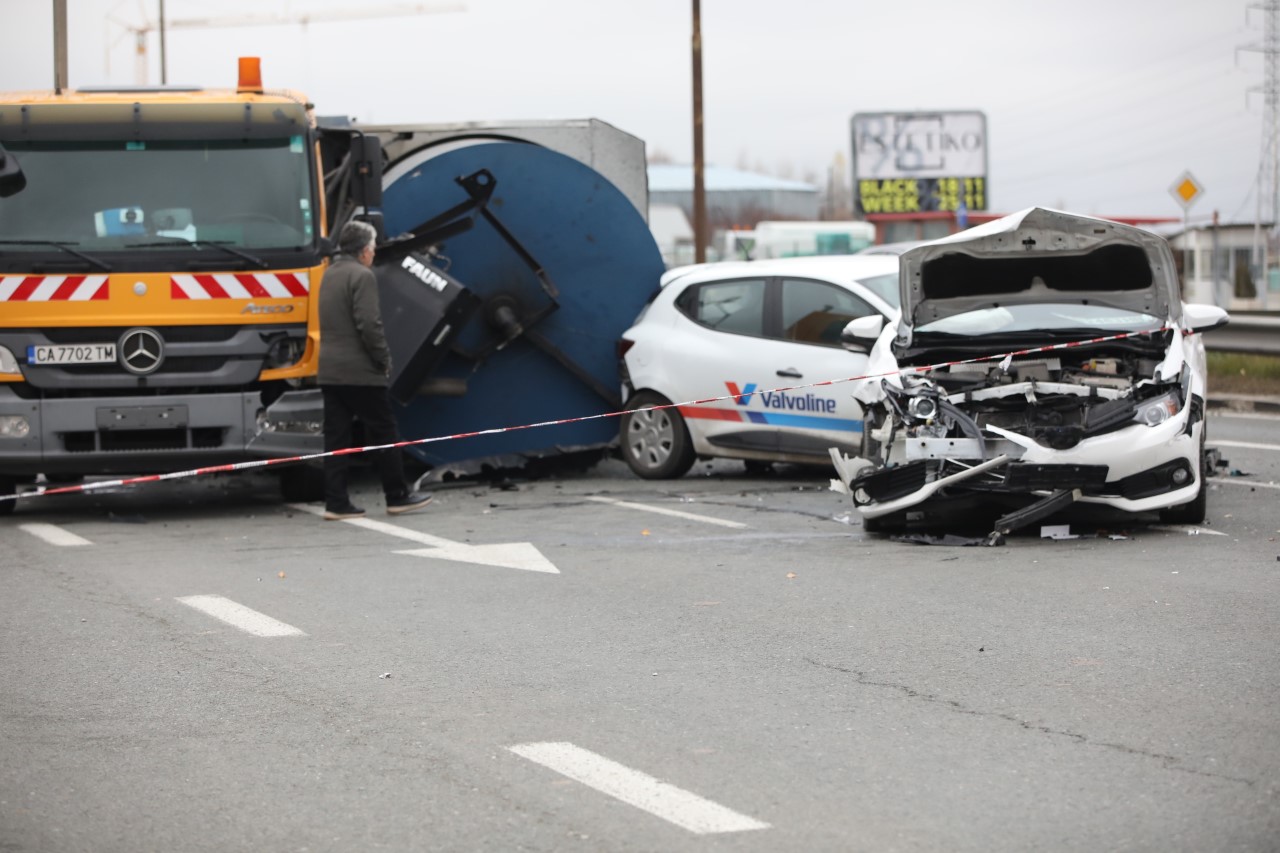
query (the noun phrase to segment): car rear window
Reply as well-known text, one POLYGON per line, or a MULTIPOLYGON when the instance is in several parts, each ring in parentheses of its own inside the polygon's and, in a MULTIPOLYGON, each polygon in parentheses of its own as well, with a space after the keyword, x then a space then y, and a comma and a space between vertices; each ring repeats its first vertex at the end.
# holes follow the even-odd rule
POLYGON ((700 324, 716 330, 760 336, 765 334, 765 301, 766 281, 762 279, 743 279, 697 285, 686 290, 677 300, 677 307, 689 317, 700 324))

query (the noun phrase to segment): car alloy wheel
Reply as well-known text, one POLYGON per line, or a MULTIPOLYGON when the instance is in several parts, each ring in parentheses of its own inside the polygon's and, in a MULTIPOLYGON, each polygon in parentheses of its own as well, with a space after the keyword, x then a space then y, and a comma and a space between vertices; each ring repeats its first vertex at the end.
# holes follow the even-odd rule
MULTIPOLYGON (((620 436, 625 461, 636 474, 645 479, 668 479, 680 477, 692 467, 695 455, 684 419, 674 407, 647 411, 629 412, 622 417, 620 436)), ((644 408, 672 405, 668 399, 652 392, 640 392, 629 402, 628 408, 644 408)))

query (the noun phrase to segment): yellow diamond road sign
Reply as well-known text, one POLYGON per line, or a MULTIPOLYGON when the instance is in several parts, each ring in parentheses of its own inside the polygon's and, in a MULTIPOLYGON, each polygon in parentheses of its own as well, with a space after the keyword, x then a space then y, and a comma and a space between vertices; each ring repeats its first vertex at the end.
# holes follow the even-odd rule
POLYGON ((1177 179, 1170 188, 1170 192, 1174 197, 1185 209, 1189 209, 1204 192, 1203 188, 1187 170, 1177 179))

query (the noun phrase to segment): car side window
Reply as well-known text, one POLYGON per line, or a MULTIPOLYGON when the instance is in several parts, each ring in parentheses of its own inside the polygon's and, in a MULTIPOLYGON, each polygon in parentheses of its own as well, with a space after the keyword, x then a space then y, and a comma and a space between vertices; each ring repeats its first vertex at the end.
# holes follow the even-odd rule
POLYGON ((681 311, 699 324, 715 330, 763 337, 765 330, 765 307, 766 279, 741 279, 728 281, 707 283, 689 288, 679 297, 677 304, 681 311))
POLYGON ((787 340, 836 347, 841 346, 840 333, 850 320, 878 313, 870 304, 846 290, 821 281, 797 279, 783 279, 781 296, 783 337, 787 340))

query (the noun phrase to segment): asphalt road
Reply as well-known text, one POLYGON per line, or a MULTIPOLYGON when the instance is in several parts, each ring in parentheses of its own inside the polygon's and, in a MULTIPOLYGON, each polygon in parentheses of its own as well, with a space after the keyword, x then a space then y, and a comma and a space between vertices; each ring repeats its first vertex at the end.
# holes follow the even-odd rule
POLYGON ((445 484, 425 512, 389 519, 371 481, 361 488, 369 523, 324 522, 310 509, 281 504, 269 479, 256 475, 144 486, 109 494, 26 499, 0 526, 0 851, 706 850, 731 851, 1263 851, 1280 849, 1280 511, 1280 417, 1213 415, 1210 435, 1228 461, 1215 481, 1204 527, 1159 529, 1152 519, 1103 518, 1072 526, 1083 538, 1053 542, 1029 531, 1000 548, 919 546, 863 533, 855 509, 826 488, 828 472, 789 468, 750 477, 732 463, 701 465, 679 482, 641 482, 614 461, 581 475, 498 487, 472 482, 445 484))

